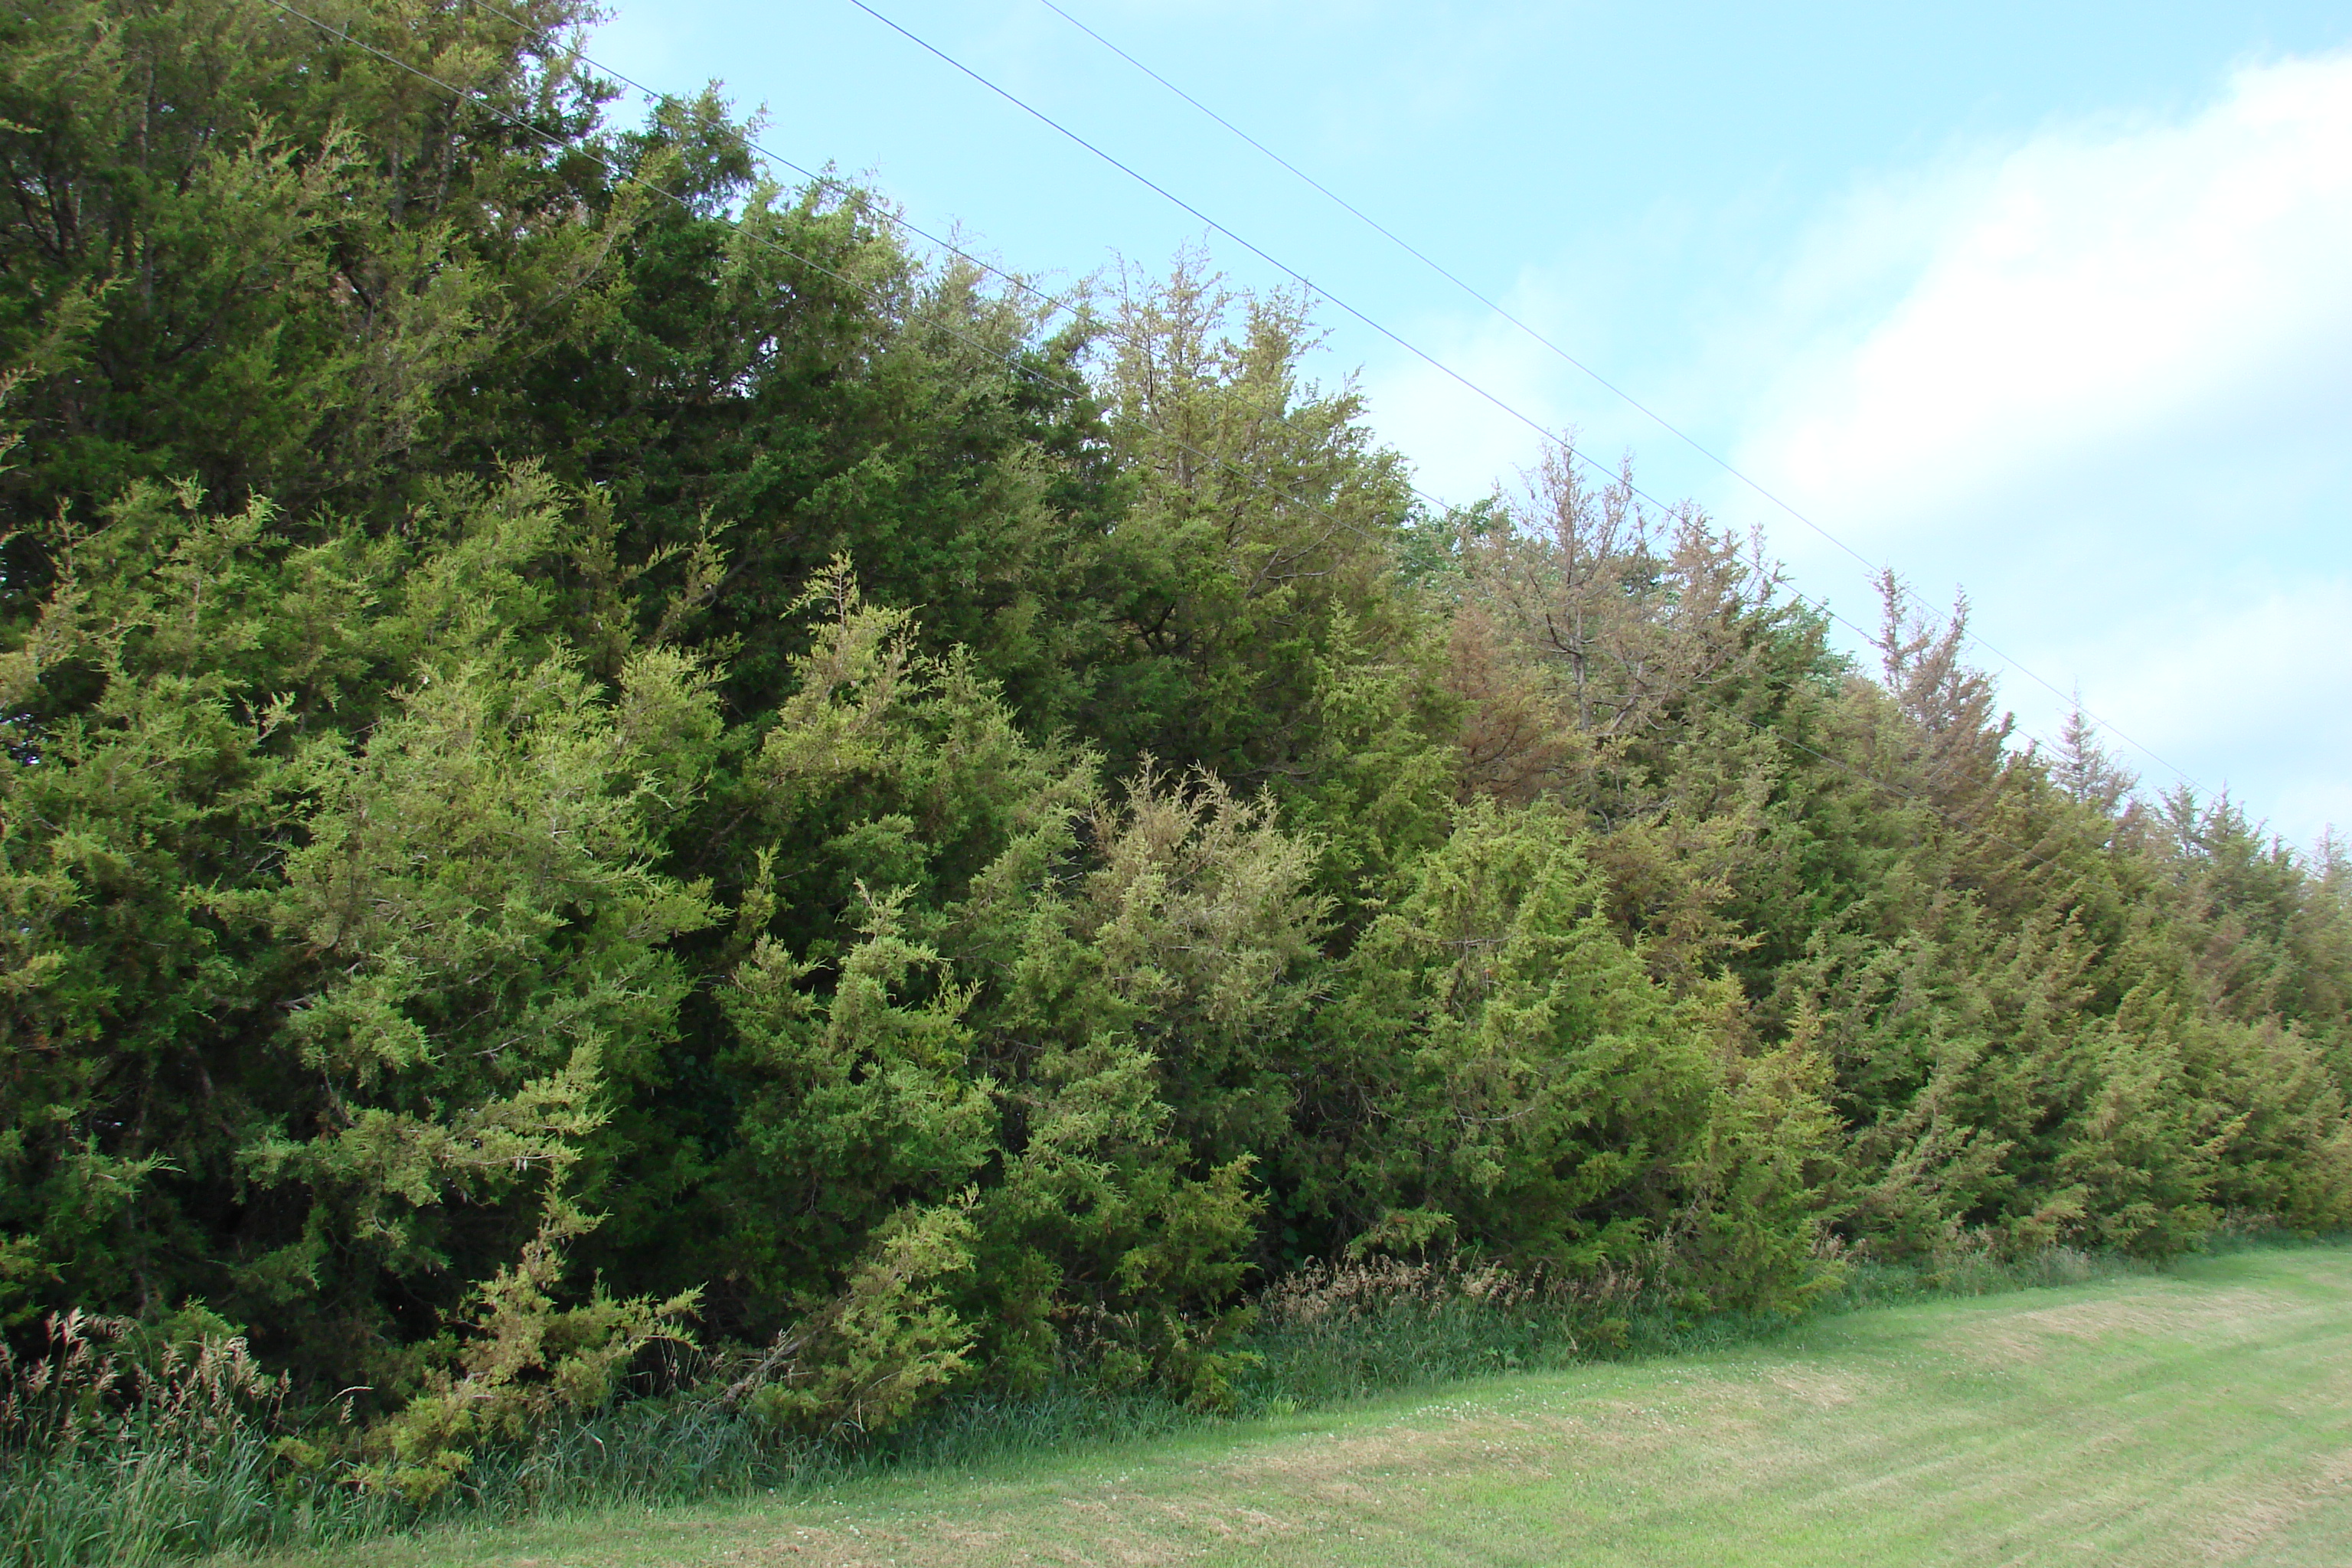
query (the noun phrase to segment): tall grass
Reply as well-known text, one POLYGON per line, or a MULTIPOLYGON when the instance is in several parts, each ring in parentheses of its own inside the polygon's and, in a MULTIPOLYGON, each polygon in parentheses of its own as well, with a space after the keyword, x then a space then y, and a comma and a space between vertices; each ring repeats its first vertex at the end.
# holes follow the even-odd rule
POLYGON ((1635 1277, 1611 1275, 1579 1282, 1450 1258, 1426 1261, 1379 1258, 1303 1268, 1279 1280, 1261 1297, 1253 1348, 1264 1360, 1244 1380, 1243 1397, 1248 1405, 1276 1411, 1328 1405, 1407 1387, 1514 1371, 1555 1367, 1623 1342, 1643 1292, 1635 1277))
POLYGON ((259 1544, 381 1531, 395 1522, 379 1499, 296 1483, 278 1436, 288 1425, 283 1384, 263 1372, 239 1338, 140 1347, 134 1324, 73 1311, 47 1321, 45 1355, 26 1359, 0 1345, 0 1562, 16 1568, 58 1568, 97 1562, 139 1568, 259 1544))
MULTIPOLYGON (((553 1510, 649 1506, 727 1495, 818 1496, 862 1476, 899 1469, 959 1471, 1208 1428, 1235 1415, 1279 1415, 1480 1376, 1751 1342, 1792 1322, 1789 1316, 1692 1312, 1632 1274, 1576 1280, 1460 1261, 1374 1259, 1300 1268, 1265 1291, 1231 1412, 1203 1412, 1152 1390, 1105 1390, 1078 1373, 1020 1397, 975 1392, 938 1404, 898 1429, 862 1441, 788 1439, 750 1415, 693 1390, 625 1402, 592 1416, 551 1423, 526 1446, 483 1448, 455 1488, 422 1508, 351 1484, 352 1464, 335 1458, 333 1407, 299 1415, 236 1339, 142 1349, 131 1324, 77 1314, 50 1320, 45 1355, 22 1359, 0 1345, 0 1568, 147 1567, 213 1555, 320 1546, 433 1522, 496 1521, 553 1510)), ((2149 1273, 2151 1265, 2060 1247, 2020 1260, 1962 1247, 1918 1264, 1853 1264, 1842 1289, 1816 1305, 1832 1311, 2149 1273)))

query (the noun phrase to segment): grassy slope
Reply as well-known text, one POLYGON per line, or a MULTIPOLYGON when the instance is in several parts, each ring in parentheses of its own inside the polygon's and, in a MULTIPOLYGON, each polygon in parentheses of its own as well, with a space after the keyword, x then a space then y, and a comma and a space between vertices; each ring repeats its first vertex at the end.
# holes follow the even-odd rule
POLYGON ((952 1478, 908 1476, 865 1484, 819 1504, 718 1506, 394 1542, 336 1555, 334 1563, 382 1568, 617 1568, 621 1564, 1146 1563, 1765 1564, 2352 1563, 2352 1251, 2339 1248, 2246 1252, 2188 1264, 2166 1276, 1867 1311, 1819 1321, 1763 1346, 1696 1358, 1495 1381, 1347 1411, 1241 1425, 1218 1435, 952 1478))

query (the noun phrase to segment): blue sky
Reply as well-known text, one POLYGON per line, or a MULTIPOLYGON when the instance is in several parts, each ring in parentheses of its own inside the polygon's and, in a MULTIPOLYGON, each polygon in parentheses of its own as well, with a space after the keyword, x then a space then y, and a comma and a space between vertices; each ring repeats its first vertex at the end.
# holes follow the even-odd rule
MULTIPOLYGON (((2352 5, 1421 5, 1333 0, 1287 5, 1059 0, 1065 8, 1309 172, 1936 603, 1964 586, 2004 694, 2028 733, 2051 734, 2074 688, 2150 784, 2226 788, 2297 843, 2352 822, 2352 5)), ((1069 282, 1124 258, 1155 268, 1192 241, 1243 286, 1280 284, 1282 275, 842 0, 622 2, 589 44, 595 58, 661 89, 690 89, 713 78, 768 119, 762 142, 789 159, 868 176, 915 220, 1025 272, 1069 282)), ((1645 490, 1700 500, 1726 525, 1759 526, 1802 590, 1869 624, 1863 566, 1131 68, 1036 0, 872 0, 877 9, 1075 130, 1524 412, 1610 459, 1630 451, 1645 490)), ((1326 378, 1360 373, 1376 427, 1438 496, 1470 500, 1533 461, 1535 434, 1328 305, 1326 378)))

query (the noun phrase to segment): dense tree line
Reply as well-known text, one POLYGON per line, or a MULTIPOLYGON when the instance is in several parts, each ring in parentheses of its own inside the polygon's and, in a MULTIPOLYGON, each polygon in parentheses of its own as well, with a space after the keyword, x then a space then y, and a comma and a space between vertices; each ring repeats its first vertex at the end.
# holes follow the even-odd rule
POLYGON ((2234 1215, 2311 1230, 2352 1219, 2352 874, 2335 851, 2290 852, 2229 803, 2144 795, 2078 722, 2055 754, 2017 743, 1951 620, 1922 621, 1890 581, 1879 668, 1855 666, 1748 543, 1553 458, 1517 490, 1445 516, 1421 508, 1351 388, 1308 381, 1306 302, 1229 295, 1200 261, 1104 280, 1068 315, 908 247, 862 189, 767 184, 721 101, 668 101, 632 130, 565 47, 574 0, 311 0, 329 32, 258 0, 59 0, 0 9, 1 726, 0 1322, 68 1307, 228 1322, 320 1389, 370 1386, 393 1479, 428 1490, 488 1424, 601 1398, 651 1339, 747 1346, 730 1394, 787 1426, 880 1423, 958 1384, 1026 1388, 1061 1372, 1221 1399, 1259 1285, 1312 1258, 1437 1248, 1568 1273, 1634 1270, 1699 1306, 1796 1307, 1848 1257, 2075 1245, 2172 1254, 2234 1215))

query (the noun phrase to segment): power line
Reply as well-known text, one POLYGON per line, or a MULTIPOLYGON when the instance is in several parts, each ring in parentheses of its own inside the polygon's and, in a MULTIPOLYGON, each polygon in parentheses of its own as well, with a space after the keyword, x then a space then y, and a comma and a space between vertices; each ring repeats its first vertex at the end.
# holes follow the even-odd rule
MULTIPOLYGON (((1874 573, 1882 568, 1761 483, 1482 291, 1180 86, 1051 0, 1039 0, 1047 9, 1359 220, 1510 325, 1627 404, 1730 476, 1874 573)), ((1968 638, 2074 707, 2105 729, 2190 784, 2196 783, 2187 773, 2080 704, 2079 694, 2067 692, 1970 629, 1968 638)), ((887 18, 860 0, 851 1, 937 55, 1130 174, 1134 172, 887 18)), ((1213 226, 1297 279, 1300 276, 1222 226, 1213 226)), ((1395 335, 1334 298, 1334 302, 1415 353, 1395 335)), ((1180 201, 1188 212, 1209 222, 1198 210, 1180 201)), ((1165 195, 1169 194, 1146 179, 1142 182, 1165 195)), ((1501 407, 1499 399, 1473 387, 1501 407)), ((1436 364, 1425 353, 1419 357, 1436 364)))
MULTIPOLYGON (((532 124, 495 104, 485 92, 457 86, 292 5, 288 0, 266 0, 275 8, 320 31, 488 111, 509 125, 552 145, 573 148, 619 183, 637 184, 692 215, 696 210, 689 200, 568 140, 532 124)), ((1160 428, 1155 431, 1173 447, 1213 467, 1225 468, 1250 484, 1289 501, 1338 529, 1354 531, 1355 526, 1300 496, 1266 480, 1231 459, 1203 450, 1160 428)), ((751 242, 864 295, 887 311, 891 301, 879 289, 849 277, 764 236, 750 234, 751 242)), ((962 345, 1002 363, 1007 370, 1055 391, 1066 389, 1013 353, 1000 350, 947 324, 941 330, 962 345)), ((974 264, 1018 282, 1013 275, 969 257, 974 264)), ((878 208, 871 208, 878 216, 891 216, 878 208)), ((528 33, 529 25, 517 22, 528 33)))
MULTIPOLYGON (((1077 311, 1066 300, 1045 295, 1021 276, 964 251, 884 206, 869 205, 866 210, 921 237, 975 267, 998 277, 1041 300, 1043 317, 1048 319, 1057 311, 1067 311, 1075 317, 1077 311)), ((347 42, 438 86, 457 96, 467 97, 518 127, 548 141, 556 140, 547 133, 529 125, 488 101, 486 95, 467 92, 358 39, 344 30, 332 28, 295 10, 282 0, 270 0, 271 4, 342 38, 347 42)), ((1268 489, 1336 528, 1353 529, 1351 525, 1300 496, 1266 482, 1227 458, 1220 458, 1196 447, 1164 430, 1158 433, 1180 450, 1201 460, 1229 470, 1251 484, 1268 489)), ((1533 427, 1548 440, 1554 440, 1567 455, 1602 474, 1610 483, 1621 485, 1628 491, 1657 508, 1663 515, 1672 516, 1675 509, 1632 483, 1629 476, 1612 472, 1570 442, 1559 441, 1540 426, 1492 396, 1482 394, 1533 427)), ((801 174, 812 181, 861 198, 867 195, 863 187, 808 170, 795 162, 761 146, 746 136, 741 136, 744 144, 751 150, 801 174)), ((878 292, 763 237, 752 237, 766 247, 847 286, 860 289, 879 303, 887 303, 878 292)), ((1033 366, 949 327, 949 333, 965 345, 999 359, 1009 370, 1034 380, 1043 379, 1033 366)), ((1818 600, 1782 584, 1794 600, 1811 606, 1854 633, 1867 643, 1876 643, 1873 634, 1835 611, 1826 600, 1818 600)), ((553 41, 551 33, 544 29, 536 29, 525 19, 487 0, 469 0, 479 9, 499 17, 526 34, 535 34, 546 41, 553 41)), ((600 71, 604 71, 650 97, 660 98, 670 97, 593 58, 575 47, 571 50, 574 58, 600 71)), ((633 180, 689 211, 692 206, 683 199, 591 153, 585 154, 617 179, 633 180)), ((1447 504, 1416 487, 1409 486, 1409 492, 1442 515, 1450 510, 1447 504)), ((1309 290, 1316 289, 1311 281, 1292 271, 1292 276, 1309 290)), ((871 12, 871 7, 863 7, 887 23, 888 19, 871 12)), ((1455 378, 1467 385, 1472 384, 1457 374, 1455 378)), ((1196 214, 1204 222, 1210 222, 1204 216, 1196 214)), ((1282 266, 1267 258, 1271 265, 1282 266)), ((2047 747, 2048 742, 2039 742, 2047 747)))
MULTIPOLYGON (((1223 235, 1313 294, 1321 298, 1536 433, 1543 440, 1656 506, 1666 516, 1675 509, 1636 486, 1529 416, 1329 290, 1157 182, 877 10, 865 0, 849 2, 946 64, 1181 209, 1214 232, 1223 235)), ((1819 609, 1873 645, 1875 636, 1818 601, 1819 609)), ((1444 506, 1416 488, 1414 493, 1433 505, 1444 506)))
MULTIPOLYGON (((619 182, 635 184, 692 214, 695 209, 688 200, 562 136, 540 128, 493 103, 486 92, 458 86, 294 6, 286 0, 267 0, 268 4, 315 29, 443 89, 456 99, 475 103, 510 126, 551 145, 572 148, 619 182)), ((1745 715, 1735 715, 1761 733, 1775 737, 1865 783, 1921 806, 1954 827, 1968 829, 1971 825, 1910 791, 1869 775, 1745 715)), ((751 235, 753 242, 847 287, 864 292, 878 305, 888 305, 882 292, 761 236, 751 235)), ((1016 374, 1038 377, 1035 368, 950 327, 946 331, 964 344, 997 359, 1016 374)), ((1255 484, 1261 481, 1230 459, 1216 457, 1160 431, 1173 446, 1208 462, 1223 466, 1255 484)), ((1274 486, 1263 485, 1338 528, 1350 527, 1336 516, 1274 486)), ((1980 826, 1975 830, 2038 863, 2050 864, 1980 826)))
MULTIPOLYGON (((970 265, 999 278, 1038 300, 1044 314, 1048 317, 1057 312, 1078 313, 1066 298, 1045 294, 1022 275, 988 261, 925 229, 898 213, 873 205, 870 212, 970 265)), ((866 187, 807 167, 765 146, 737 127, 737 135, 745 147, 771 163, 789 169, 811 183, 861 199, 872 195, 866 187)), ((677 99, 677 95, 659 90, 574 47, 571 52, 581 62, 656 100, 677 99)), ((488 0, 467 0, 477 8, 509 23, 522 31, 552 41, 554 34, 488 0)))
MULTIPOLYGON (((1175 205, 1214 232, 1222 234, 1318 297, 1323 299, 1536 433, 1542 439, 1650 502, 1666 515, 1673 515, 1675 508, 1637 487, 1538 421, 1458 372, 1352 304, 1327 289, 1235 231, 1066 126, 887 16, 864 0, 849 2, 930 54, 1175 205)), ((1869 641, 1872 635, 1821 603, 1821 609, 1869 641)), ((1416 489, 1414 493, 1434 505, 1444 505, 1416 489)))
MULTIPOLYGON (((1040 306, 1045 317, 1049 318, 1055 312, 1069 312, 1075 319, 1078 312, 1076 308, 1069 304, 1066 297, 1058 298, 1047 295, 1038 289, 1024 278, 1002 267, 985 260, 962 249, 916 224, 900 214, 894 212, 884 206, 872 206, 867 209, 883 219, 898 226, 904 230, 919 237, 936 247, 976 268, 1004 279, 1008 283, 1035 298, 1040 302, 1040 306)), ((1622 484, 1633 494, 1647 501, 1665 515, 1672 515, 1675 510, 1672 506, 1632 483, 1629 478, 1620 473, 1613 473, 1597 459, 1578 448, 1570 442, 1561 441, 1555 436, 1523 415, 1517 415, 1523 423, 1528 424, 1548 440, 1558 445, 1574 459, 1585 464, 1604 476, 1612 484, 1622 484)), ((741 139, 747 148, 775 163, 793 170, 814 183, 828 186, 841 192, 862 197, 868 194, 863 188, 845 181, 810 170, 793 160, 772 151, 744 134, 741 139)), ((1109 45, 1107 40, 1102 40, 1107 47, 1110 47, 1141 69, 1153 76, 1154 80, 1159 80, 1190 102, 1195 103, 1196 107, 1202 107, 1203 112, 1208 113, 1221 123, 1234 131, 1235 134, 1243 136, 1244 140, 1250 141, 1252 145, 1259 147, 1261 151, 1266 151, 1268 156, 1273 157, 1286 168, 1292 168, 1292 172, 1300 174, 1300 177, 1307 180, 1319 191, 1323 191, 1328 196, 1332 194, 1307 176, 1255 141, 1234 128, 1203 106, 1198 105, 1197 101, 1189 97, 1160 77, 1122 51, 1118 51, 1115 46, 1109 45)), ((583 63, 607 75, 634 88, 639 92, 657 100, 676 96, 662 92, 612 67, 587 55, 584 51, 573 49, 574 56, 583 63)), ((1874 644, 1876 639, 1874 634, 1835 611, 1825 599, 1815 599, 1790 587, 1791 596, 1816 608, 1822 614, 1853 633, 1866 644, 1874 644)), ((490 0, 469 0, 477 8, 504 20, 526 33, 536 33, 543 38, 551 38, 551 35, 545 29, 535 29, 530 22, 495 4, 490 0)), ((1441 514, 1449 510, 1447 504, 1416 486, 1411 486, 1411 493, 1441 514)), ((1290 275, 1297 279, 1303 286, 1310 289, 1315 289, 1317 286, 1293 271, 1290 275)), ((1317 510, 1311 504, 1295 496, 1286 497, 1313 512, 1317 510)), ((1373 226, 1401 245, 1405 243, 1380 226, 1373 223, 1373 226)), ((1192 455, 1205 458, 1207 455, 1188 447, 1183 447, 1192 455)), ((1497 406, 1506 407, 1507 411, 1515 412, 1507 409, 1507 405, 1502 405, 1499 400, 1482 393, 1483 395, 1487 395, 1490 401, 1496 402, 1497 406)), ((1466 386, 1472 385, 1466 379, 1457 374, 1454 377, 1466 386)), ((871 7, 866 7, 869 12, 887 23, 889 19, 880 16, 879 12, 872 12, 871 7)), ((1857 554, 1855 558, 1866 566, 1870 564, 1866 560, 1857 554)), ((1327 514, 1318 511, 1317 515, 1323 515, 1327 521, 1337 521, 1327 514)), ((1350 310, 1360 319, 1369 321, 1369 318, 1363 317, 1361 313, 1350 310)), ((1420 257, 1421 253, 1410 247, 1406 246, 1415 256, 1420 257)), ((1202 222, 1210 222, 1207 218, 1196 212, 1194 216, 1201 216, 1202 222)), ((1084 25, 1076 22, 1076 18, 1069 18, 1076 25, 1084 28, 1084 25)), ((1085 29, 1092 36, 1099 38, 1099 35, 1094 35, 1090 29, 1085 29)), ((1081 143, 1088 146, 1090 151, 1099 151, 1092 148, 1090 143, 1081 143)), ((1056 6, 1057 13, 1067 17, 1067 13, 1060 12, 1056 6)), ((1483 300, 1483 296, 1477 296, 1473 289, 1474 297, 1479 298, 1483 300)), ((1332 200, 1340 201, 1339 197, 1332 195, 1332 200)), ((1371 219, 1367 217, 1363 220, 1371 224, 1371 219)), ((1349 212, 1356 212, 1352 206, 1349 206, 1349 212)), ((1435 262, 1428 262, 1430 266, 1436 267, 1435 262)), ((1452 279, 1452 274, 1446 272, 1445 276, 1452 279)), ((1460 280, 1456 278, 1454 281, 1460 285, 1460 280)), ((1051 5, 1051 0, 1044 0, 1046 4, 1051 5)), ((948 58, 941 53, 940 58, 944 59, 948 58)), ((1348 206, 1346 203, 1341 200, 1340 205, 1348 206)), ((1461 284, 1465 289, 1469 287, 1465 284, 1461 284)), ((1580 363, 1578 368, 1582 369, 1586 368, 1580 363)), ((1345 307, 1344 302, 1334 300, 1345 307)), ((1357 213, 1357 216, 1363 217, 1362 214, 1357 213)), ((804 258, 796 258, 807 264, 804 258)), ((1429 259, 1424 257, 1421 257, 1425 262, 1429 259)), ((1273 262, 1274 265, 1280 266, 1279 262, 1273 262)), ((1125 165, 1117 165, 1125 170, 1125 165)), ((1444 272, 1444 268, 1439 268, 1439 271, 1444 272)), ((940 52, 934 49, 935 55, 940 52)), ((897 24, 888 24, 895 27, 897 24)), ((913 35, 906 34, 911 38, 913 35)), ((923 42, 918 38, 917 43, 923 42)), ((1433 365, 1436 362, 1430 360, 1433 365)), ((1160 188, 1154 185, 1155 191, 1160 188)), ((1423 359, 1430 357, 1424 354, 1423 359)), ((1185 445, 1180 442, 1179 447, 1185 445)), ((1493 307, 1499 310, 1500 307, 1493 307)), ((1603 381, 1604 385, 1610 384, 1603 381)), ((899 29, 903 34, 905 29, 899 29)), ((1162 195, 1168 195, 1163 190, 1162 195)), ((1600 379, 1596 374, 1594 379, 1600 379)), ((2049 743, 2043 741, 2045 746, 2049 743)), ((1005 94, 1008 98, 1012 95, 1005 94)), ((1066 130, 1065 134, 1069 134, 1066 130)), ((1263 256, 1263 252, 1258 253, 1263 256)))
POLYGON ((1221 234, 1315 295, 1326 300, 1538 434, 1545 441, 1565 447, 1556 432, 1481 386, 1340 297, 1325 289, 1237 232, 1078 133, 884 15, 864 0, 848 1, 928 52, 1178 207, 1216 233, 1221 234))
POLYGON ((1485 307, 1710 459, 1730 471, 1869 570, 1879 565, 1807 519, 1643 404, 1448 268, 1176 84, 1050 0, 1039 0, 1052 12, 1318 192, 1485 307))

